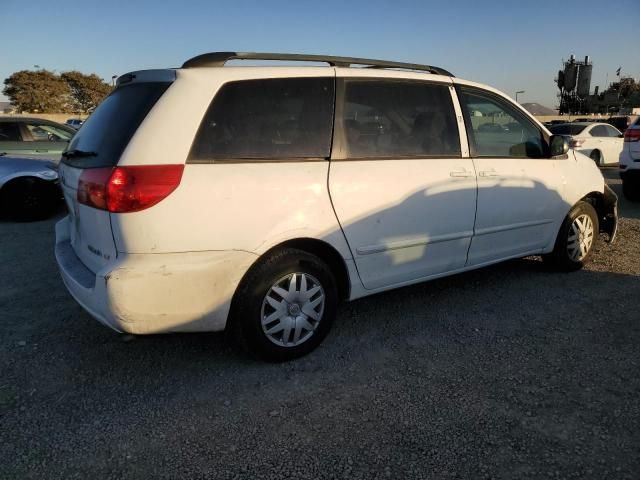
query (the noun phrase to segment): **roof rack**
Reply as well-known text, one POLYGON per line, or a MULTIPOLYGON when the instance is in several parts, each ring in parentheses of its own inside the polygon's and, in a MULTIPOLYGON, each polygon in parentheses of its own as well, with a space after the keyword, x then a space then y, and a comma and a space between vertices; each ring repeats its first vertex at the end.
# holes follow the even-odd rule
POLYGON ((434 74, 449 76, 454 77, 451 73, 441 68, 433 66, 409 63, 371 59, 348 57, 318 55, 275 53, 237 52, 211 52, 194 57, 186 61, 181 68, 214 67, 223 67, 227 61, 239 59, 242 60, 267 60, 313 62, 327 63, 332 66, 343 67, 349 67, 355 65, 359 65, 372 68, 391 68, 411 70, 424 71, 434 74))

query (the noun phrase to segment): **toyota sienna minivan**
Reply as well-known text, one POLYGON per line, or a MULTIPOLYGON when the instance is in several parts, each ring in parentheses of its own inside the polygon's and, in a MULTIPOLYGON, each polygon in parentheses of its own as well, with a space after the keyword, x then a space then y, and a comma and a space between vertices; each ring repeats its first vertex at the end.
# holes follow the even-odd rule
POLYGON ((617 223, 617 199, 591 159, 568 148, 563 136, 554 136, 523 108, 495 89, 458 78, 438 67, 366 59, 307 55, 216 52, 194 57, 175 69, 137 71, 119 77, 115 90, 104 100, 70 142, 60 166, 60 177, 69 214, 56 225, 56 256, 63 281, 74 298, 97 320, 117 331, 138 334, 231 330, 252 353, 265 360, 280 361, 302 356, 317 347, 330 330, 339 302, 524 256, 540 255, 559 270, 578 270, 589 260, 600 232, 613 242, 617 223), (248 66, 224 64, 230 60, 284 60, 287 66, 248 66))

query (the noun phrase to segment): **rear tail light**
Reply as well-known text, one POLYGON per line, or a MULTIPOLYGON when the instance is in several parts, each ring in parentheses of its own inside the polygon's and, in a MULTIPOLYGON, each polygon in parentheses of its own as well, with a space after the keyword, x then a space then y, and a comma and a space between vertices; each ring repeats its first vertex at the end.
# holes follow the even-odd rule
POLYGON ((177 188, 180 183, 184 168, 184 164, 172 165, 129 166, 89 169, 84 170, 79 179, 77 198, 79 203, 114 213, 125 213, 141 211, 158 203, 165 198, 177 188))
POLYGON ((581 147, 584 142, 584 140, 582 139, 571 139, 569 142, 570 149, 571 148, 576 148, 581 147))
POLYGON ((624 136, 624 142, 635 142, 640 141, 640 128, 629 128, 625 131, 624 136))

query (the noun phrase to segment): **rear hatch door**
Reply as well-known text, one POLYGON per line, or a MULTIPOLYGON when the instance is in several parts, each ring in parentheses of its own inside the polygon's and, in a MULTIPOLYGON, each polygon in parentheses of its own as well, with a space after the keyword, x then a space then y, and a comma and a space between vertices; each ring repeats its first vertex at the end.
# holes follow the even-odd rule
POLYGON ((130 80, 116 88, 96 109, 73 138, 64 154, 59 170, 59 174, 66 204, 70 213, 69 232, 71 244, 76 254, 86 267, 95 273, 117 256, 109 212, 78 202, 78 188, 83 178, 94 177, 97 172, 108 172, 116 166, 125 148, 146 116, 171 83, 168 72, 175 76, 174 71, 158 71, 166 74, 149 78, 149 71, 129 75, 130 80))

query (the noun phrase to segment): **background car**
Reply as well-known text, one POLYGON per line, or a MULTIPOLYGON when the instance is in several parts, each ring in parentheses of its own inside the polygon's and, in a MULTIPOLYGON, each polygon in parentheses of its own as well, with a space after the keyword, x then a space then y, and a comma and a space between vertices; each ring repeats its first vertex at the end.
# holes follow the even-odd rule
POLYGON ((620 157, 619 166, 623 189, 623 193, 628 200, 640 200, 640 117, 638 117, 634 123, 625 131, 624 138, 624 147, 620 157))
POLYGON ((577 118, 572 121, 572 123, 586 123, 603 122, 606 120, 599 118, 577 118))
POLYGON ((621 132, 611 125, 604 123, 582 122, 573 122, 564 124, 550 126, 549 129, 553 134, 565 136, 569 142, 570 147, 590 157, 596 164, 600 166, 616 164, 623 149, 623 136, 621 132))
POLYGON ((2 216, 20 220, 32 220, 44 218, 50 215, 61 202, 62 196, 58 181, 57 165, 53 162, 41 159, 19 158, 0 155, 0 211, 2 216))
POLYGON ((84 122, 84 121, 78 118, 72 118, 66 120, 65 125, 66 125, 76 130, 78 130, 84 122))
POLYGON ((0 153, 12 156, 24 156, 42 158, 58 161, 76 131, 72 128, 58 123, 43 119, 20 117, 5 117, 0 119, 0 153))
POLYGON ((632 115, 627 115, 623 116, 613 116, 607 119, 605 122, 613 126, 622 132, 623 132, 632 125, 636 122, 636 120, 640 118, 640 116, 632 115))

